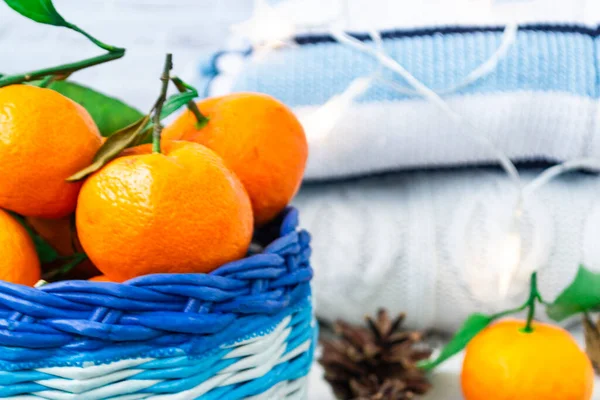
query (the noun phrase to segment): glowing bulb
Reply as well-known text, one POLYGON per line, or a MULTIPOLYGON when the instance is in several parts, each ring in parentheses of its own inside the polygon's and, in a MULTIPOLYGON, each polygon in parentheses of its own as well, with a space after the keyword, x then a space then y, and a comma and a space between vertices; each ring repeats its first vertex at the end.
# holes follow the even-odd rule
POLYGON ((510 231, 498 245, 497 249, 497 253, 492 262, 493 264, 492 268, 496 271, 500 271, 499 282, 499 292, 501 297, 506 297, 508 293, 513 278, 517 272, 521 261, 521 248, 522 244, 521 235, 515 231, 510 231))
POLYGON ((370 87, 373 77, 359 77, 354 80, 344 92, 331 98, 313 113, 307 116, 300 118, 310 141, 321 140, 327 137, 337 124, 356 98, 363 94, 370 87))
POLYGON ((254 47, 265 48, 273 48, 281 46, 286 40, 293 36, 296 30, 295 24, 271 6, 264 0, 259 0, 255 2, 254 12, 251 17, 247 20, 232 27, 233 32, 243 36, 249 40, 254 47))

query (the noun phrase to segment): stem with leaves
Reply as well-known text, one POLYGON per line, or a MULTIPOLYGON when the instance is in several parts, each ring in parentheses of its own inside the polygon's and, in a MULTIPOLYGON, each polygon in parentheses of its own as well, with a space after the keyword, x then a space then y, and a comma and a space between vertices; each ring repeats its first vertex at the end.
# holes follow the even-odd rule
POLYGON ((167 87, 169 82, 169 75, 172 64, 172 57, 168 54, 165 66, 165 71, 161 76, 161 94, 147 114, 135 122, 111 134, 102 145, 95 155, 90 165, 87 166, 71 176, 67 180, 72 182, 81 180, 100 169, 113 159, 119 156, 124 149, 144 143, 153 143, 153 151, 160 152, 160 138, 161 132, 160 121, 175 112, 198 96, 197 90, 187 84, 188 89, 186 92, 174 94, 166 98, 167 87))
POLYGON ((506 316, 518 313, 527 309, 528 311, 527 315, 526 324, 523 328, 522 331, 526 333, 530 333, 533 332, 532 324, 535 314, 536 303, 539 301, 540 303, 544 303, 544 302, 538 289, 537 280, 537 272, 533 272, 531 276, 530 281, 530 289, 528 298, 526 302, 517 308, 508 310, 493 315, 490 317, 494 320, 502 318, 506 316))
POLYGON ((419 363, 420 367, 426 370, 431 370, 459 352, 468 344, 471 339, 497 319, 526 310, 528 310, 525 326, 519 330, 525 334, 533 332, 532 322, 535 314, 537 302, 545 306, 547 315, 554 321, 559 322, 582 312, 586 325, 597 331, 596 325, 591 320, 589 313, 600 311, 600 272, 594 272, 581 264, 574 279, 553 302, 549 303, 544 301, 538 289, 538 277, 535 271, 531 276, 529 297, 526 302, 517 308, 491 315, 477 313, 470 315, 453 337, 436 358, 419 363))
POLYGON ((527 310, 526 325, 522 328, 522 332, 527 333, 533 332, 532 324, 535 316, 536 304, 538 302, 544 304, 544 302, 538 288, 537 281, 537 272, 533 272, 530 278, 530 289, 527 301, 518 308, 508 310, 492 315, 493 320, 499 319, 509 315, 515 314, 527 310))
POLYGON ((0 87, 43 79, 49 76, 57 76, 60 80, 79 70, 121 58, 125 55, 125 49, 106 44, 97 39, 77 26, 65 20, 58 12, 50 0, 45 0, 42 5, 40 2, 28 2, 12 1, 4 0, 8 5, 16 11, 28 18, 37 22, 67 28, 72 30, 81 34, 101 49, 106 50, 106 54, 75 62, 57 66, 14 75, 0 77, 0 87))
POLYGON ((537 271, 531 275, 530 288, 530 292, 527 301, 519 307, 494 314, 488 315, 477 313, 470 315, 447 345, 443 348, 438 356, 434 359, 424 361, 419 363, 419 367, 427 371, 436 367, 465 348, 471 339, 493 322, 504 317, 521 312, 527 309, 528 313, 525 325, 520 331, 528 334, 533 332, 532 324, 535 313, 536 301, 545 304, 538 289, 537 282, 537 271))
POLYGON ((172 61, 172 54, 168 53, 166 57, 163 73, 160 79, 162 83, 161 91, 154 108, 153 123, 154 124, 153 131, 153 153, 160 153, 161 149, 161 143, 160 145, 161 138, 162 126, 160 120, 163 106, 166 100, 167 90, 170 78, 170 72, 173 66, 172 61))

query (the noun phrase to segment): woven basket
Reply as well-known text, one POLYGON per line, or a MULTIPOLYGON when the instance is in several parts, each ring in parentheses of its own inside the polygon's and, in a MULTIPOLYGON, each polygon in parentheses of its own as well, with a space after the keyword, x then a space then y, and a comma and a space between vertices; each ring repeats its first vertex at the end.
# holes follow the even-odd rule
POLYGON ((221 267, 209 274, 162 274, 139 277, 123 284, 81 281, 67 281, 49 284, 37 289, 0 282, 0 397, 24 399, 228 399, 302 399, 306 397, 306 379, 312 360, 317 328, 313 317, 309 282, 311 278, 309 233, 297 229, 297 211, 291 208, 286 210, 276 224, 261 230, 257 235, 270 243, 259 253, 221 267))

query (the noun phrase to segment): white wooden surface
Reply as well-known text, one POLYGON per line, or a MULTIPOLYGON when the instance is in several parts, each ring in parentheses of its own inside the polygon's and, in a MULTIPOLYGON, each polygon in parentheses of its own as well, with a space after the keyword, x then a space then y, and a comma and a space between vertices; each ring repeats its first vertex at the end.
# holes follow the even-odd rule
MULTIPOLYGON (((443 364, 432 374, 431 379, 434 388, 425 396, 420 400, 463 400, 460 387, 460 373, 463 356, 461 353, 443 364)), ((310 375, 309 400, 336 400, 328 385, 323 379, 323 370, 320 365, 315 363, 310 375)), ((596 377, 595 388, 592 400, 600 400, 600 377, 596 377)), ((583 335, 581 330, 575 330, 574 335, 579 342, 583 344, 583 335)), ((526 400, 534 400, 532 399, 523 399, 526 400)))

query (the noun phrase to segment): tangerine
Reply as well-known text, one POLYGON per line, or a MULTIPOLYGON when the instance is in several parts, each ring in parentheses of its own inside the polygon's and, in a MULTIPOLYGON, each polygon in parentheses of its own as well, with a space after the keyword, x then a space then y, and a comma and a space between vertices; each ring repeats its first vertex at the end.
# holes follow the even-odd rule
POLYGON ((0 263, 0 280, 24 285, 33 286, 40 280, 41 271, 39 259, 33 242, 26 229, 12 216, 3 210, 0 210, 0 254, 2 255, 0 263))
POLYGON ((162 153, 148 153, 148 146, 128 150, 125 155, 112 161, 86 180, 80 193, 76 213, 76 221, 80 242, 93 264, 113 281, 124 281, 137 276, 154 273, 180 273, 209 272, 227 262, 241 258, 247 253, 253 231, 253 219, 250 201, 242 185, 217 154, 202 145, 188 142, 163 142, 162 153))
POLYGON ((87 279, 90 281, 97 282, 116 282, 116 281, 109 278, 108 276, 104 275, 98 275, 100 276, 95 276, 91 278, 87 279))
POLYGON ((524 332, 525 321, 511 320, 504 320, 489 326, 472 339, 466 348, 461 377, 462 390, 466 400, 518 400, 522 399, 559 400, 591 400, 594 381, 594 374, 590 360, 567 331, 559 327, 547 324, 533 322, 533 332, 524 332))
POLYGON ((25 220, 28 225, 43 239, 62 256, 69 256, 77 252, 82 250, 79 244, 78 240, 71 223, 71 217, 67 216, 59 219, 48 219, 36 217, 26 217, 25 220))
POLYGON ((0 89, 0 207, 16 212, 22 215, 49 218, 58 218, 66 216, 74 211, 81 182, 67 183, 66 179, 81 169, 89 165, 101 144, 101 137, 97 127, 87 111, 83 107, 59 93, 52 90, 26 85, 12 85, 0 89))
POLYGON ((239 178, 244 185, 251 200, 256 224, 261 225, 271 220, 286 207, 299 189, 305 168, 308 154, 308 146, 303 127, 289 108, 271 96, 257 93, 238 93, 220 97, 206 99, 197 103, 202 113, 208 117, 209 122, 198 130, 196 117, 188 110, 163 131, 163 137, 169 139, 193 141, 204 145, 213 150, 223 158, 228 166, 239 178))

